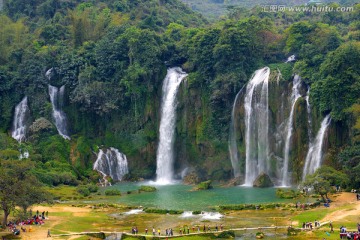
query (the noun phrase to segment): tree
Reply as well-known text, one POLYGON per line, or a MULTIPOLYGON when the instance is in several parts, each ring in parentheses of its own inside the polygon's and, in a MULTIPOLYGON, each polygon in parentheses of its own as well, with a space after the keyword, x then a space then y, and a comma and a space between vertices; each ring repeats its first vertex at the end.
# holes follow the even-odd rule
POLYGON ((348 179, 347 175, 341 172, 336 170, 329 166, 322 166, 321 168, 317 169, 315 173, 307 176, 305 180, 302 185, 304 187, 309 187, 314 189, 315 193, 320 194, 320 195, 325 203, 325 197, 328 198, 327 194, 331 191, 332 187, 337 185, 346 186, 348 183, 348 179))
POLYGON ((353 105, 357 100, 360 93, 360 42, 350 42, 342 45, 337 49, 327 55, 325 60, 321 65, 319 75, 320 75, 320 79, 312 85, 311 97, 322 112, 331 111, 331 115, 334 120, 343 120, 346 115, 345 113, 347 108, 353 105))
POLYGON ((34 164, 30 161, 14 161, 0 160, 0 206, 4 213, 2 224, 3 228, 6 226, 8 217, 13 210, 14 210, 16 206, 20 206, 25 213, 32 204, 40 203, 47 199, 45 191, 43 191, 39 182, 34 176, 30 174, 30 169, 34 167, 34 164))

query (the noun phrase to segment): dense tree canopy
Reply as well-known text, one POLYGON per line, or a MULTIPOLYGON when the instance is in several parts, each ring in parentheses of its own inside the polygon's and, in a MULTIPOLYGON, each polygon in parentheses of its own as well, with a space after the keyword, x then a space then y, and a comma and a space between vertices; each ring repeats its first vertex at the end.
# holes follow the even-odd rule
POLYGON ((0 208, 3 210, 4 214, 2 222, 2 226, 5 227, 7 223, 7 219, 9 215, 15 208, 17 206, 21 207, 25 213, 30 206, 40 203, 46 200, 50 199, 44 190, 42 190, 40 183, 34 175, 30 174, 30 170, 34 167, 34 163, 30 161, 20 161, 0 160, 0 176, 1 174, 0 183, 0 208))
MULTIPOLYGON (((29 1, 5 0, 4 8, 0 15, 0 127, 0 158, 16 160, 20 147, 7 136, 11 128, 14 109, 24 96, 28 96, 31 117, 27 141, 20 148, 27 148, 36 167, 34 171, 41 181, 50 185, 67 184, 76 185, 81 181, 95 180, 98 176, 91 171, 95 154, 103 145, 117 147, 133 158, 134 176, 152 178, 156 168, 155 163, 162 81, 169 66, 180 66, 190 74, 179 92, 181 120, 176 123, 177 135, 182 137, 179 157, 199 162, 210 169, 207 178, 226 179, 231 175, 227 144, 232 105, 236 95, 257 68, 271 65, 282 70, 286 82, 292 74, 299 74, 311 90, 311 103, 317 116, 330 113, 334 123, 346 127, 352 138, 336 146, 336 151, 344 152, 332 157, 357 168, 359 156, 357 149, 359 145, 360 47, 360 4, 354 5, 353 11, 332 13, 292 12, 263 12, 259 6, 252 9, 232 8, 228 16, 212 24, 177 0, 67 0, 33 0, 29 1), (69 131, 73 136, 71 141, 66 141, 58 136, 52 120, 52 107, 49 99, 48 84, 58 87, 65 85, 64 110, 71 122, 69 131), (283 64, 287 57, 296 54, 296 63, 283 64), (49 69, 53 69, 50 76, 44 76, 49 69)), ((341 171, 354 175, 356 171, 345 167, 341 171)), ((359 179, 353 186, 359 186, 359 179)))

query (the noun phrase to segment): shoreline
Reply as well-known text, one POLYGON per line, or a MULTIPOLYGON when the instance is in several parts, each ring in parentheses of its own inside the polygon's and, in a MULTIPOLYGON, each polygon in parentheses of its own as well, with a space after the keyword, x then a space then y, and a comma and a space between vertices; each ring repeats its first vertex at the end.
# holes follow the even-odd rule
POLYGON ((45 220, 45 224, 40 226, 34 226, 32 232, 21 233, 22 239, 63 239, 60 234, 75 234, 81 232, 122 232, 131 233, 131 227, 137 225, 142 233, 146 227, 149 229, 153 226, 163 229, 172 227, 178 233, 179 226, 211 225, 212 230, 216 224, 224 224, 224 230, 237 229, 266 229, 267 226, 273 229, 292 225, 293 227, 299 226, 301 219, 306 218, 311 222, 317 219, 311 219, 327 212, 321 219, 317 218, 322 224, 321 228, 310 231, 304 231, 299 235, 312 235, 320 233, 324 233, 324 229, 328 230, 327 222, 333 221, 335 233, 339 232, 338 228, 340 224, 348 227, 348 229, 355 229, 355 224, 359 221, 356 217, 351 224, 352 216, 360 216, 360 201, 355 201, 354 193, 341 193, 331 196, 334 200, 329 209, 322 206, 313 209, 302 211, 303 210, 293 211, 284 209, 246 210, 229 210, 224 212, 224 218, 213 220, 201 220, 196 218, 182 219, 177 215, 147 213, 128 215, 121 215, 117 218, 112 216, 112 214, 130 210, 122 208, 122 210, 110 207, 94 208, 90 205, 83 206, 70 206, 67 204, 55 204, 51 206, 39 205, 32 208, 33 210, 45 211, 49 211, 49 218, 45 220), (54 237, 46 238, 48 228, 54 237))

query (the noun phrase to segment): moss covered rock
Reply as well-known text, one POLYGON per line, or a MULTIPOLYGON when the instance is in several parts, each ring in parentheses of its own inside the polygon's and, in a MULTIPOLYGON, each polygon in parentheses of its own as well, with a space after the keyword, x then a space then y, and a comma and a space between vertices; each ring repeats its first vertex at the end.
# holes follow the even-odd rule
POLYGON ((141 192, 154 192, 158 190, 154 187, 152 186, 149 186, 141 185, 138 191, 141 192))
POLYGON ((254 188, 255 187, 264 188, 269 187, 273 187, 274 185, 274 184, 271 180, 269 176, 265 173, 264 172, 262 173, 257 177, 253 183, 254 188))
POLYGON ((213 188, 211 184, 213 182, 210 180, 206 181, 205 181, 198 184, 193 190, 208 190, 213 188))
POLYGON ((200 182, 200 178, 196 172, 192 172, 188 174, 183 178, 183 183, 189 185, 199 184, 200 182))

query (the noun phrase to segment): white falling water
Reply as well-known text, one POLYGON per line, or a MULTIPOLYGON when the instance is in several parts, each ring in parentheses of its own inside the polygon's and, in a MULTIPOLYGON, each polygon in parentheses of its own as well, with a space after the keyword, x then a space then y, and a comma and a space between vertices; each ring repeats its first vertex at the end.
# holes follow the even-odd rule
POLYGON ((48 78, 48 80, 50 80, 52 76, 53 72, 53 68, 51 68, 47 70, 45 74, 46 78, 48 78))
POLYGON ((312 174, 320 167, 322 160, 323 154, 322 156, 322 151, 325 134, 328 127, 331 121, 330 115, 327 115, 322 122, 319 130, 314 141, 310 144, 308 152, 306 158, 302 176, 303 182, 308 174, 312 174))
POLYGON ((124 175, 128 174, 128 162, 126 156, 117 149, 115 148, 108 148, 105 153, 102 149, 100 149, 95 162, 93 166, 93 169, 99 172, 104 176, 104 181, 106 176, 110 176, 114 181, 121 181, 124 175))
POLYGON ((156 184, 169 184, 172 182, 174 173, 173 166, 174 156, 173 152, 174 138, 175 127, 176 117, 176 98, 179 87, 182 81, 187 75, 181 68, 169 68, 163 83, 162 90, 161 117, 159 131, 159 143, 157 151, 157 168, 156 172, 157 176, 156 184))
POLYGON ((313 142, 312 141, 312 124, 311 107, 309 98, 310 94, 310 89, 309 87, 305 98, 307 105, 308 122, 308 131, 309 143, 313 142))
POLYGON ((284 160, 282 172, 282 176, 281 185, 284 186, 289 186, 290 184, 289 176, 288 174, 290 149, 291 145, 291 139, 293 131, 293 121, 294 113, 296 102, 301 96, 300 92, 301 82, 301 78, 297 75, 295 75, 293 80, 293 84, 291 98, 291 109, 289 117, 287 121, 286 132, 286 138, 284 150, 284 160))
POLYGON ((268 155, 269 153, 269 144, 268 140, 269 128, 268 121, 269 123, 268 96, 268 84, 270 72, 270 68, 266 67, 256 71, 251 80, 247 84, 244 104, 245 110, 245 128, 246 158, 245 181, 244 185, 248 186, 252 186, 253 182, 258 175, 262 172, 268 173, 270 167, 268 155))
POLYGON ((67 122, 66 115, 63 111, 64 94, 65 86, 63 86, 59 89, 56 87, 50 85, 48 86, 50 98, 52 105, 53 110, 52 114, 55 121, 55 124, 59 134, 65 139, 70 140, 70 138, 67 129, 67 122))
POLYGON ((237 94, 234 101, 232 110, 231 121, 229 136, 229 140, 228 144, 229 148, 229 152, 232 166, 234 174, 234 177, 238 177, 241 175, 240 170, 239 159, 237 145, 236 141, 237 137, 236 133, 235 114, 236 107, 238 99, 240 94, 244 88, 244 86, 237 94))
POLYGON ((286 62, 284 63, 292 62, 296 60, 296 56, 294 55, 292 55, 288 57, 286 62))
POLYGON ((25 151, 21 150, 20 151, 19 160, 26 159, 28 159, 30 157, 30 153, 26 150, 25 151))
POLYGON ((26 137, 27 127, 26 123, 27 119, 26 119, 29 113, 28 102, 27 97, 24 97, 22 101, 16 106, 14 115, 12 133, 12 137, 18 141, 18 142, 22 142, 25 141, 26 137))

